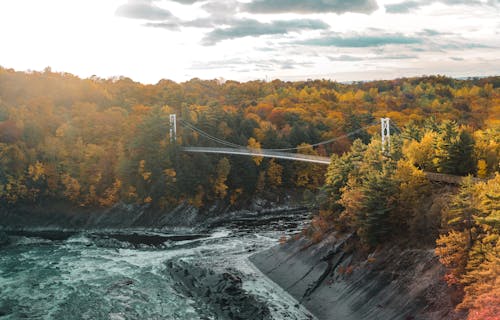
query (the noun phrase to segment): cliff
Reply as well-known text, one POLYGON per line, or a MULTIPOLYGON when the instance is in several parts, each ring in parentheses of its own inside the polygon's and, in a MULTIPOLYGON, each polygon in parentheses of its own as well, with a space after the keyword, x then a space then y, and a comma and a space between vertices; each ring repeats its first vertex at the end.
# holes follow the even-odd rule
POLYGON ((338 239, 333 234, 319 243, 313 245, 305 239, 294 240, 253 255, 250 259, 262 272, 292 295, 320 319, 341 319, 346 320, 379 319, 383 320, 398 319, 406 320, 429 319, 463 319, 464 315, 455 313, 453 296, 443 279, 444 269, 434 254, 433 249, 404 249, 395 244, 383 247, 368 255, 361 254, 350 248, 353 242, 352 237, 348 236, 338 239))

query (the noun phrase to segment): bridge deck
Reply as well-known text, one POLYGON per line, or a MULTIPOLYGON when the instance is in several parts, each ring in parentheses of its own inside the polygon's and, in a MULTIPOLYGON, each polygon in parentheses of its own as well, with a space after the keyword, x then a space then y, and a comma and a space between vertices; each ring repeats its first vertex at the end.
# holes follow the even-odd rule
POLYGON ((326 157, 310 155, 301 154, 297 153, 289 153, 283 152, 254 149, 240 148, 220 148, 198 147, 184 147, 182 151, 189 152, 206 153, 227 154, 248 156, 265 157, 276 158, 290 160, 322 164, 326 165, 330 164, 330 158, 326 157))
MULTIPOLYGON (((293 153, 265 150, 242 148, 222 148, 200 147, 183 147, 182 150, 186 152, 205 153, 226 154, 248 156, 265 157, 306 162, 328 165, 330 164, 330 158, 326 157, 293 153)), ((427 178, 431 181, 442 183, 459 185, 464 177, 453 175, 429 172, 425 172, 427 178)), ((474 178, 474 182, 482 181, 484 179, 474 178)))

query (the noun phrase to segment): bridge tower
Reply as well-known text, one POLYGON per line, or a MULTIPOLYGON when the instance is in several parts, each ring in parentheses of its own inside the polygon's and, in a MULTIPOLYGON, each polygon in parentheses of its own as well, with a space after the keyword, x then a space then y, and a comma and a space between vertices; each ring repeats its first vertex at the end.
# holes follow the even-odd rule
POLYGON ((170 114, 169 118, 170 120, 170 132, 169 130, 170 136, 170 141, 171 143, 175 143, 176 141, 176 114, 170 114))
POLYGON ((382 152, 386 152, 386 145, 387 147, 387 153, 390 149, 390 118, 381 118, 381 130, 382 148, 382 152))

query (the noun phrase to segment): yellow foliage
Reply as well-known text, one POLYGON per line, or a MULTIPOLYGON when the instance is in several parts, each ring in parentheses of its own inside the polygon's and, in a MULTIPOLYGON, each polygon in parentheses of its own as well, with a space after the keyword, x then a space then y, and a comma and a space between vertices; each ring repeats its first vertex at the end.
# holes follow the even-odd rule
POLYGON ((354 99, 359 101, 363 100, 364 96, 365 96, 365 92, 362 90, 357 90, 356 95, 355 93, 354 99))
POLYGON ((136 188, 133 186, 129 186, 126 194, 127 198, 132 201, 137 199, 137 197, 138 197, 136 188))
POLYGON ((235 204, 237 200, 243 193, 243 189, 241 188, 236 188, 231 194, 230 198, 230 202, 233 206, 235 204))
POLYGON ((435 251, 437 256, 439 257, 439 261, 450 270, 448 281, 450 284, 458 282, 461 274, 463 274, 465 267, 467 256, 467 246, 468 240, 467 235, 463 232, 452 230, 448 234, 440 236, 436 243, 436 247, 435 251))
MULTIPOLYGON (((254 150, 252 151, 260 152, 261 150, 261 145, 256 139, 252 137, 248 139, 248 148, 254 150)), ((251 158, 258 167, 261 163, 263 159, 263 157, 257 156, 253 157, 251 158)))
POLYGON ((434 167, 433 160, 435 156, 435 147, 434 145, 437 134, 434 132, 429 131, 423 137, 420 142, 414 140, 405 142, 405 144, 403 147, 403 153, 408 159, 411 163, 426 171, 432 171, 434 167))
POLYGON ((149 181, 150 177, 151 179, 152 172, 146 171, 145 168, 145 160, 140 160, 139 163, 138 173, 140 174, 145 181, 149 181))
POLYGON ((176 177, 176 171, 172 168, 168 168, 163 171, 165 175, 169 177, 174 178, 176 177))
POLYGON ((69 129, 69 125, 66 123, 64 123, 64 124, 60 126, 56 129, 56 134, 55 132, 56 137, 64 137, 66 133, 69 129))
POLYGON ((269 185, 273 187, 277 187, 281 186, 282 182, 282 178, 283 168, 282 166, 276 163, 274 159, 272 159, 269 163, 269 165, 267 171, 267 180, 269 185))
POLYGON ((145 115, 149 113, 152 109, 151 107, 145 106, 141 104, 139 104, 132 107, 132 109, 133 113, 137 115, 145 115))
POLYGON ((143 179, 146 181, 148 181, 150 178, 152 173, 150 172, 144 172, 142 175, 143 179))
POLYGON ((63 184, 65 188, 64 192, 63 192, 66 197, 72 201, 77 202, 79 198, 80 194, 81 187, 78 181, 74 178, 67 174, 65 174, 64 176, 63 174, 61 181, 63 184))
POLYGON ((167 105, 164 105, 161 109, 162 112, 166 114, 171 114, 175 113, 175 110, 171 107, 167 105))
POLYGON ((8 176, 6 184, 0 187, 0 197, 2 196, 6 199, 8 203, 16 203, 19 199, 28 198, 28 189, 24 183, 23 178, 16 178, 12 176, 8 176))
POLYGON ((199 185, 197 188, 197 192, 194 198, 189 199, 189 203, 195 207, 197 208, 201 208, 203 205, 203 201, 205 194, 205 192, 202 186, 199 185))
MULTIPOLYGON (((103 196, 99 201, 100 205, 103 206, 111 206, 119 201, 119 191, 120 193, 122 183, 119 179, 115 179, 115 181, 112 186, 106 189, 103 196)), ((144 203, 148 203, 150 202, 146 202, 144 203)))
POLYGON ((45 173, 45 169, 42 163, 38 161, 33 165, 29 165, 28 170, 29 176, 34 180, 32 181, 37 181, 41 178, 43 178, 45 173))
POLYGON ((479 178, 483 178, 487 177, 488 173, 488 170, 486 161, 482 159, 479 159, 477 165, 477 175, 479 178))
POLYGON ((225 183, 226 183, 227 177, 230 171, 231 167, 228 159, 227 158, 223 158, 218 162, 217 167, 217 175, 216 179, 214 183, 214 191, 215 195, 221 199, 222 199, 227 195, 227 191, 228 187, 225 183))

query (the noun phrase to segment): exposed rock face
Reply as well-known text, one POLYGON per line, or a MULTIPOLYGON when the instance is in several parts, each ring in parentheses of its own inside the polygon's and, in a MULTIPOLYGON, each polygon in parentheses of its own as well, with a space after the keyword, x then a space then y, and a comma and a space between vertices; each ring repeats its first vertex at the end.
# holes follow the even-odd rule
POLYGON ((293 210, 306 211, 311 209, 305 207, 298 201, 292 201, 288 195, 278 203, 260 199, 252 199, 238 208, 220 200, 209 207, 199 209, 186 203, 182 203, 176 207, 163 209, 153 208, 148 205, 139 205, 119 203, 109 208, 95 208, 79 207, 67 202, 49 202, 38 205, 20 205, 13 207, 0 207, 0 229, 14 230, 47 229, 53 230, 62 229, 97 229, 110 228, 115 229, 144 227, 149 228, 186 228, 209 229, 220 225, 237 218, 248 217, 253 219, 257 216, 264 216, 293 210))
POLYGON ((197 295, 193 298, 200 300, 217 314, 219 319, 244 320, 256 320, 271 319, 269 310, 266 304, 250 294, 242 288, 242 279, 236 270, 226 270, 225 272, 217 273, 210 269, 205 268, 199 265, 182 261, 176 262, 168 262, 167 266, 169 271, 178 282, 180 287, 187 293, 197 295))
POLYGON ((0 231, 0 247, 4 245, 10 244, 9 243, 10 241, 8 235, 5 233, 0 231))
POLYGON ((417 249, 401 249, 395 246, 383 248, 370 255, 367 259, 361 259, 354 254, 346 252, 345 247, 349 243, 349 239, 336 239, 333 236, 313 246, 303 239, 290 242, 252 256, 250 260, 276 283, 288 291, 320 319, 338 319, 351 320, 372 319, 400 319, 404 320, 417 319, 462 319, 464 315, 456 314, 446 284, 443 280, 444 269, 431 249, 427 250, 417 249))
POLYGON ((107 228, 105 227, 122 228, 129 227, 137 223, 144 214, 145 208, 139 206, 120 204, 110 208, 92 208, 78 207, 68 203, 62 202, 56 202, 52 203, 45 203, 38 206, 28 205, 20 205, 13 207, 0 207, 0 228, 15 230, 20 230, 34 228, 50 229, 54 230, 61 229, 82 229, 96 227, 107 228))

